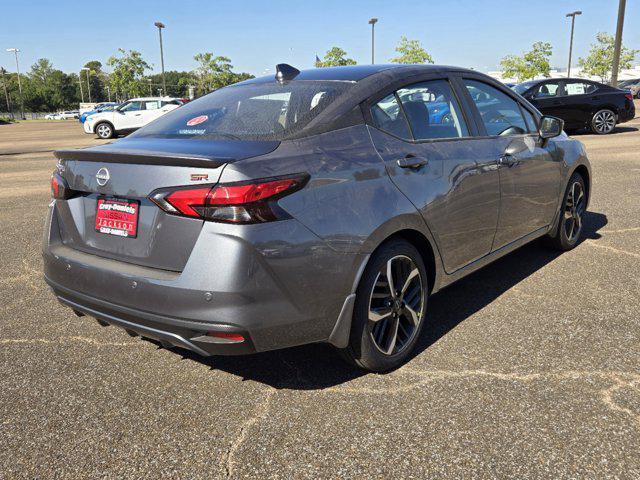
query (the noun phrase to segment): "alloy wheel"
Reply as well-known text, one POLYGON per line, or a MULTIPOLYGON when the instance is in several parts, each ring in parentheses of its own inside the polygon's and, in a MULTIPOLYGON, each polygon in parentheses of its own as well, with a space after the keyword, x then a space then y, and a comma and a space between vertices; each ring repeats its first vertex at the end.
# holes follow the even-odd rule
POLYGON ((386 355, 394 355, 404 350, 411 342, 418 331, 424 310, 424 295, 423 280, 419 269, 411 258, 403 255, 399 255, 391 258, 382 266, 376 277, 369 300, 368 323, 370 336, 376 348, 386 355))
POLYGON ((565 206, 564 215, 564 225, 565 231, 568 241, 572 244, 576 242, 579 237, 583 227, 583 218, 585 210, 586 200, 581 182, 576 181, 571 186, 568 193, 565 206))
POLYGON ((111 129, 108 125, 104 124, 102 124, 98 126, 97 131, 99 137, 104 138, 109 138, 111 135, 111 129))
POLYGON ((597 133, 603 134, 610 133, 614 128, 616 123, 616 119, 614 113, 608 110, 603 110, 596 113, 593 120, 593 126, 597 133))

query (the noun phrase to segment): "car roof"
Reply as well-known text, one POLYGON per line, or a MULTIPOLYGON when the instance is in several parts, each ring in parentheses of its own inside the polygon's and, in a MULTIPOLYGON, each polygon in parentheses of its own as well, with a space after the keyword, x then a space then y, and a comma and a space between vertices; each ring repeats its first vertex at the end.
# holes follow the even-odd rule
POLYGON ((175 97, 135 97, 137 98, 132 98, 126 101, 144 101, 163 100, 179 100, 179 98, 175 97))
MULTIPOLYGON (((460 71, 473 71, 464 68, 440 65, 406 64, 374 64, 372 65, 363 65, 328 67, 314 68, 301 70, 299 74, 295 77, 294 81, 344 81, 357 82, 374 75, 384 73, 396 73, 399 75, 406 72, 417 73, 460 71)), ((274 74, 247 80, 236 85, 263 83, 271 82, 275 80, 274 74)))

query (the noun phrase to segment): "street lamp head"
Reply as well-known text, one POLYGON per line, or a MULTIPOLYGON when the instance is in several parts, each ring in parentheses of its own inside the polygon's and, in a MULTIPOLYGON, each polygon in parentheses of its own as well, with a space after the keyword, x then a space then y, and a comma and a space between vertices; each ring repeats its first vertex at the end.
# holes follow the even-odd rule
POLYGON ((378 18, 371 18, 368 22, 368 24, 374 25, 375 24, 378 22, 378 18))
POLYGON ((20 50, 16 48, 7 48, 6 50, 7 52, 18 53, 20 50))
POLYGON ((165 26, 161 21, 160 23, 159 21, 154 23, 155 26, 160 29, 165 28, 165 26))
POLYGON ((566 14, 566 17, 574 17, 582 14, 582 11, 576 11, 566 14))

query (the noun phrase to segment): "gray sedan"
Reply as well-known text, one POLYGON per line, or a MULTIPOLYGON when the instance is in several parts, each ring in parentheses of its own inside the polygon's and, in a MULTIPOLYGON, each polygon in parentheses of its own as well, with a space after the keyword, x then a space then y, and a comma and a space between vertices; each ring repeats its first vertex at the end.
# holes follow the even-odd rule
POLYGON ((327 342, 342 350, 348 360, 370 371, 389 371, 407 360, 429 320, 428 296, 534 239, 541 237, 552 247, 568 251, 580 241, 591 185, 591 170, 582 144, 564 135, 562 120, 541 115, 532 105, 499 82, 474 71, 454 67, 383 65, 325 68, 301 71, 282 63, 275 77, 258 78, 220 89, 171 112, 124 139, 93 148, 55 152, 59 162, 51 181, 53 200, 46 225, 43 272, 57 299, 80 316, 93 316, 103 325, 117 325, 131 333, 206 355, 232 355, 258 352, 315 342, 327 342))

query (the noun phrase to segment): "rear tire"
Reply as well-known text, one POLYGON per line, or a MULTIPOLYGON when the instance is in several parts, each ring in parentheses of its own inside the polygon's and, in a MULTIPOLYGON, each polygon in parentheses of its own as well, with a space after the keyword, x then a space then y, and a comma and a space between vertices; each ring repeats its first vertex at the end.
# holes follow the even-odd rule
POLYGON ((364 369, 374 372, 386 372, 401 366, 411 354, 417 342, 424 323, 428 294, 428 279, 425 264, 418 250, 409 242, 402 240, 392 240, 379 248, 373 255, 364 271, 357 290, 351 329, 349 345, 343 353, 350 362, 364 369))
POLYGON ((602 109, 595 113, 591 121, 591 128, 592 132, 599 135, 603 135, 611 133, 615 128, 617 119, 615 113, 608 109, 602 109))
POLYGON ((113 137, 115 132, 113 128, 108 122, 103 122, 96 125, 94 130, 97 136, 102 139, 108 139, 113 137))
POLYGON ((586 211, 587 198, 586 195, 586 185, 582 175, 576 172, 571 177, 568 183, 564 196, 560 212, 559 224, 554 234, 547 237, 547 244, 553 248, 562 251, 567 251, 573 249, 578 243, 584 231, 584 218, 586 211))

